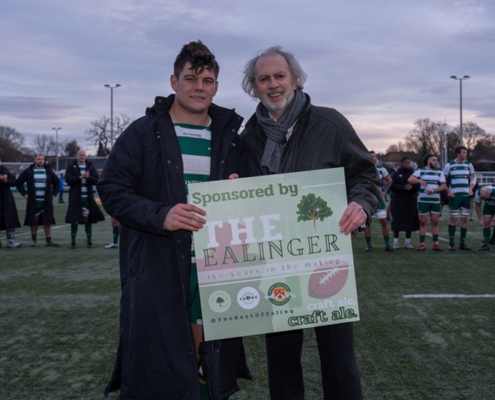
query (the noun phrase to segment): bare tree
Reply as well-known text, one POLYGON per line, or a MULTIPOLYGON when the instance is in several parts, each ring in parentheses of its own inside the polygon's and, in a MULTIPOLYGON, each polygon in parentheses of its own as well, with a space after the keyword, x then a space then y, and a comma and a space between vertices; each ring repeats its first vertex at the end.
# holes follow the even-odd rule
POLYGON ((24 136, 13 128, 5 126, 0 126, 0 158, 5 162, 16 162, 27 161, 32 158, 28 150, 25 146, 25 140, 24 136))
POLYGON ((55 140, 52 135, 42 134, 38 134, 33 140, 34 149, 36 154, 42 154, 46 158, 51 155, 55 156, 57 153, 57 144, 55 140))
POLYGON ((397 144, 393 144, 388 147, 385 152, 385 153, 394 152, 401 152, 405 151, 405 146, 403 142, 401 141, 400 140, 397 144))
POLYGON ((487 134, 486 133, 486 137, 478 140, 471 154, 471 161, 476 170, 492 170, 495 162, 495 135, 487 134))
MULTIPOLYGON (((98 148, 98 153, 108 155, 110 151, 111 137, 110 117, 103 116, 100 120, 96 120, 91 122, 92 127, 84 132, 91 137, 88 140, 98 148)), ((115 141, 131 122, 131 118, 124 114, 120 114, 122 115, 114 117, 113 126, 114 124, 113 135, 113 140, 115 141)))
MULTIPOLYGON (((479 140, 488 138, 489 136, 486 131, 473 122, 463 123, 463 146, 467 147, 469 154, 473 151, 476 145, 479 140)), ((458 125, 452 130, 459 136, 460 134, 460 130, 458 125)))
POLYGON ((428 118, 418 119, 414 122, 414 129, 405 137, 406 147, 408 151, 412 151, 419 155, 419 160, 422 160, 424 156, 430 153, 436 154, 440 154, 443 132, 443 123, 432 121, 428 118))
POLYGON ((63 142, 63 150, 64 156, 69 157, 75 157, 77 153, 80 149, 80 147, 78 144, 77 140, 73 139, 75 140, 67 141, 63 142))

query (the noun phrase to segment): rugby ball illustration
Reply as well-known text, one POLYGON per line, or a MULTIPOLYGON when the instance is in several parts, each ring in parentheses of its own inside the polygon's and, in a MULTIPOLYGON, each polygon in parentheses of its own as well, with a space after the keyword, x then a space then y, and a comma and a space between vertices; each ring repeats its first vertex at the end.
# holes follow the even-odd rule
POLYGON ((308 285, 308 293, 312 298, 323 299, 331 297, 341 291, 347 280, 349 271, 347 262, 342 262, 337 266, 322 266, 318 268, 311 274, 308 285))

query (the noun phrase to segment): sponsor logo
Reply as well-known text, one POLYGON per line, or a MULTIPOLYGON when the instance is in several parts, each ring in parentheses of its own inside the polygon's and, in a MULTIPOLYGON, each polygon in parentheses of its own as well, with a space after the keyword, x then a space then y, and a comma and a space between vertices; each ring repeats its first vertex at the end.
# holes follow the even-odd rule
POLYGON ((232 305, 232 301, 230 295, 226 292, 222 290, 217 290, 210 295, 208 303, 210 308, 215 312, 219 313, 223 313, 227 311, 232 305))
POLYGON ((272 285, 269 289, 268 294, 264 299, 268 299, 271 303, 277 306, 281 306, 287 303, 292 297, 297 297, 292 293, 290 292, 290 288, 285 284, 280 282, 272 285))
POLYGON ((244 287, 238 292, 237 299, 238 305, 244 309, 249 310, 255 308, 259 304, 260 298, 259 292, 255 288, 251 287, 244 287))

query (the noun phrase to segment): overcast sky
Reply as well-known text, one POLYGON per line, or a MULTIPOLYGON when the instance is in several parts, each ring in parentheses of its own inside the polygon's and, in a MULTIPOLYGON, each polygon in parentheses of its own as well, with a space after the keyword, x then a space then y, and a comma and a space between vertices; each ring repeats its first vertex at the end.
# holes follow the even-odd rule
POLYGON ((214 100, 219 105, 235 109, 247 120, 254 111, 256 104, 241 88, 242 71, 247 60, 268 46, 279 45, 295 54, 309 77, 304 90, 311 96, 313 104, 336 108, 348 118, 367 147, 381 152, 411 131, 416 118, 429 118, 455 126, 459 124, 459 82, 448 77, 470 75, 471 79, 463 81, 463 120, 475 122, 489 133, 495 133, 495 2, 491 0, 350 0, 346 2, 330 0, 303 1, 237 0, 192 1, 188 0, 86 0, 82 2, 50 0, 0 0, 0 125, 7 125, 26 135, 29 143, 36 133, 55 134, 51 127, 61 127, 58 140, 75 139, 86 149, 91 149, 84 134, 92 121, 110 115, 110 91, 104 84, 122 84, 114 92, 114 116, 123 113, 134 119, 143 115, 146 107, 153 104, 155 96, 171 94, 169 79, 175 57, 184 43, 200 39, 214 52, 220 65, 219 90, 214 100))

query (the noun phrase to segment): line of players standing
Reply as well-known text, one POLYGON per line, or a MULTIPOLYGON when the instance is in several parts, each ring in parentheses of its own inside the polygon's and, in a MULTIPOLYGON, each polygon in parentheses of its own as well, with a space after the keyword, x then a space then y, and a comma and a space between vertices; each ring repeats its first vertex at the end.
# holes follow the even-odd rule
MULTIPOLYGON (((419 242, 418 251, 425 251, 426 247, 425 243, 428 219, 429 216, 433 243, 432 251, 443 251, 438 242, 439 234, 438 222, 441 214, 441 193, 445 191, 448 198, 450 217, 448 230, 449 234, 449 251, 456 251, 455 238, 457 222, 460 218, 460 231, 459 250, 468 251, 472 249, 465 244, 467 234, 469 213, 473 194, 478 221, 483 228, 483 244, 478 251, 490 251, 489 244, 495 245, 495 227, 490 238, 491 228, 495 226, 495 186, 488 185, 474 189, 476 185, 476 176, 472 164, 467 161, 467 148, 460 146, 455 149, 456 158, 445 165, 443 171, 437 169, 439 164, 437 156, 433 154, 427 155, 423 161, 424 167, 414 171, 411 167, 411 161, 407 158, 402 158, 400 168, 391 175, 384 167, 376 165, 381 179, 385 184, 382 194, 382 202, 375 215, 380 222, 385 243, 385 250, 391 252, 400 248, 399 243, 399 232, 404 231, 406 235, 404 246, 407 249, 414 249, 410 242, 412 231, 419 231, 419 242), (387 212, 383 198, 391 192, 393 246, 390 245, 389 232, 387 221, 387 212), (484 199, 483 210, 480 206, 484 199)), ((367 244, 365 251, 372 251, 371 230, 369 226, 364 230, 367 244)), ((370 152, 373 161, 377 164, 377 157, 375 152, 370 152)))
MULTIPOLYGON (((43 155, 39 154, 35 156, 34 163, 24 170, 17 179, 0 161, 0 231, 5 230, 7 234, 7 247, 14 248, 22 247, 20 243, 15 240, 15 229, 20 227, 15 201, 10 188, 16 186, 20 193, 27 201, 24 225, 30 226, 31 240, 30 247, 35 247, 37 243, 37 233, 39 225, 43 225, 46 241, 45 245, 51 247, 60 246, 52 240, 51 226, 55 224, 53 202, 60 189, 60 180, 45 161, 43 155)), ((69 196, 69 204, 65 220, 71 227, 71 249, 76 249, 76 239, 79 224, 84 224, 87 242, 85 247, 93 249, 92 236, 92 224, 96 223, 105 219, 94 198, 93 191, 93 186, 97 183, 99 176, 91 162, 86 161, 86 154, 84 150, 80 150, 76 156, 76 160, 66 170, 65 179, 70 187, 69 196)), ((110 248, 117 248, 119 232, 118 222, 112 218, 113 236, 113 242, 105 247, 110 248)), ((64 202, 60 197, 58 202, 64 202)))

